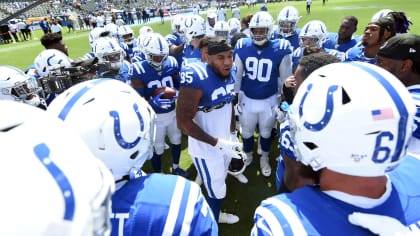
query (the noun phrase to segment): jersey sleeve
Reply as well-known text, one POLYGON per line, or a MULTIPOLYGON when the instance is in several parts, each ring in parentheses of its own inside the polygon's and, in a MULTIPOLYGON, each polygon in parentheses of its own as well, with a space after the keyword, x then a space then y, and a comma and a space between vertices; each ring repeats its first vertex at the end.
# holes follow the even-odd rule
POLYGON ((251 232, 252 236, 268 235, 285 236, 299 236, 308 235, 303 225, 298 216, 292 208, 288 203, 278 197, 282 195, 277 195, 277 196, 269 198, 261 202, 260 206, 256 209, 254 217, 254 225, 251 232))
POLYGON ((193 63, 186 64, 188 65, 182 67, 180 74, 180 86, 186 86, 196 88, 201 88, 201 81, 205 80, 208 76, 208 74, 206 70, 206 64, 205 64, 201 62, 193 62, 193 63))

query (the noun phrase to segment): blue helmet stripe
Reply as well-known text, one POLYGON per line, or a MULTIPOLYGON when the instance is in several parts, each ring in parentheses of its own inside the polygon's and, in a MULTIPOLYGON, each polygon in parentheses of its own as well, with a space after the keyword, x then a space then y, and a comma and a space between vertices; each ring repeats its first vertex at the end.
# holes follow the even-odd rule
POLYGON ((403 150, 406 136, 406 130, 408 119, 407 120, 408 114, 408 110, 407 110, 403 100, 395 89, 389 81, 377 72, 366 66, 361 63, 352 63, 355 67, 359 67, 373 76, 386 90, 394 102, 395 106, 398 110, 400 117, 397 137, 397 141, 394 154, 391 160, 393 162, 398 160, 403 150))
POLYGON ((83 88, 80 89, 68 102, 63 108, 59 114, 59 116, 58 116, 61 120, 65 120, 68 114, 77 101, 87 92, 98 84, 106 81, 110 79, 99 79, 97 80, 93 80, 89 83, 83 88))
POLYGON ((72 221, 74 217, 75 211, 75 199, 73 190, 70 182, 67 177, 63 172, 53 161, 50 157, 50 150, 44 142, 35 146, 33 150, 35 155, 47 170, 54 179, 60 189, 64 199, 64 214, 63 219, 65 220, 72 221))

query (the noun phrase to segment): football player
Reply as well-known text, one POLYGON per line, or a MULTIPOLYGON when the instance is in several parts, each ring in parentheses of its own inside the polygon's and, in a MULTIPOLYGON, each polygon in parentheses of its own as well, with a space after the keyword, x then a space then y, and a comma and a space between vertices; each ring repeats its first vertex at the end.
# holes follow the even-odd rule
POLYGON ((290 43, 292 47, 292 51, 300 46, 299 45, 299 39, 300 29, 296 27, 301 17, 297 9, 293 6, 286 6, 280 10, 278 17, 277 16, 278 27, 279 28, 275 29, 273 34, 274 38, 282 38, 287 39, 290 43))
POLYGON ((377 21, 368 23, 365 29, 362 37, 360 43, 346 51, 344 61, 362 61, 367 62, 373 64, 376 62, 375 56, 379 49, 384 43, 387 40, 392 37, 396 34, 393 21, 389 18, 385 17, 381 17, 377 21))
POLYGON ((355 37, 352 35, 356 32, 358 23, 358 19, 354 16, 347 16, 345 17, 344 17, 340 24, 338 31, 338 33, 328 33, 328 39, 326 43, 324 44, 324 48, 335 49, 341 52, 345 52, 349 49, 353 47, 360 41, 360 37, 355 37))
MULTIPOLYGON (((308 166, 306 166, 301 163, 296 161, 296 156, 294 153, 294 143, 290 135, 290 125, 287 119, 282 119, 280 125, 279 145, 280 149, 280 154, 277 165, 276 174, 276 183, 277 191, 280 193, 290 192, 305 185, 309 185, 318 183, 318 175, 308 166)), ((296 70, 293 75, 286 79, 285 86, 291 89, 292 93, 292 101, 293 97, 300 85, 312 72, 321 67, 328 64, 335 63, 340 61, 336 56, 321 52, 319 53, 313 53, 302 57, 296 70)), ((282 103, 283 108, 286 111, 288 106, 284 107, 283 105, 287 105, 282 103)))
POLYGON ((181 154, 181 140, 182 136, 181 132, 177 126, 175 110, 176 102, 176 96, 169 98, 163 98, 164 92, 157 94, 153 93, 158 89, 164 87, 175 89, 179 88, 179 82, 178 78, 179 68, 176 59, 169 55, 169 46, 166 40, 158 33, 151 33, 145 38, 143 43, 146 60, 133 63, 133 67, 131 77, 132 85, 138 92, 142 96, 149 101, 152 107, 157 114, 156 127, 156 137, 154 145, 154 155, 152 159, 153 168, 155 172, 161 172, 162 167, 161 161, 165 148, 165 137, 168 136, 171 146, 171 151, 173 163, 172 173, 188 178, 188 173, 179 167, 179 163, 181 154))
POLYGON ((102 69, 97 72, 100 77, 105 78, 113 78, 124 82, 130 84, 131 82, 129 72, 131 69, 131 63, 124 59, 124 51, 119 44, 114 38, 110 37, 100 37, 94 42, 93 51, 94 55, 98 58, 100 62, 109 64, 109 68, 102 69))
POLYGON ((183 64, 182 63, 183 52, 186 41, 185 36, 185 34, 181 28, 184 22, 184 18, 185 18, 182 14, 178 14, 171 17, 171 24, 172 34, 168 34, 165 38, 167 41, 169 45, 169 55, 175 57, 179 65, 183 64))
POLYGON ((20 102, 34 106, 46 109, 47 105, 45 101, 39 94, 41 92, 42 88, 38 86, 36 79, 29 76, 24 73, 19 69, 15 67, 3 65, 0 65, 0 100, 8 100, 20 102))
POLYGON ((233 63, 233 53, 231 48, 225 39, 220 39, 216 38, 208 41, 207 63, 197 61, 189 64, 183 67, 180 72, 181 86, 176 110, 178 126, 184 134, 188 135, 188 151, 207 191, 208 196, 207 201, 216 219, 221 223, 233 224, 239 221, 239 217, 232 214, 220 213, 222 202, 226 195, 226 179, 228 167, 232 158, 243 159, 245 155, 241 155, 242 146, 233 132, 235 128, 232 100, 233 96, 234 79, 231 75, 231 71, 233 63))
POLYGON ((380 48, 376 56, 377 62, 375 64, 387 70, 397 77, 407 88, 413 97, 417 107, 417 111, 415 119, 415 129, 413 133, 413 138, 412 138, 408 148, 408 152, 420 155, 420 80, 420 36, 407 33, 394 36, 389 39, 384 46, 380 48))
POLYGON ((291 128, 290 134, 295 146, 294 152, 298 160, 319 173, 319 186, 305 186, 289 194, 280 194, 262 201, 255 213, 252 235, 270 235, 274 234, 301 235, 372 235, 365 229, 351 224, 347 217, 354 212, 378 214, 389 216, 398 220, 406 226, 416 227, 420 219, 420 213, 416 207, 420 202, 420 197, 416 193, 420 187, 420 172, 414 171, 418 166, 418 159, 406 156, 406 149, 412 133, 414 116, 416 109, 409 93, 402 83, 390 73, 377 66, 360 62, 334 63, 318 68, 302 83, 288 112, 288 116, 291 128), (407 165, 404 171, 399 171, 400 165, 407 165))
POLYGON ((184 58, 183 64, 188 63, 188 59, 191 58, 196 58, 200 59, 201 57, 201 53, 199 47, 200 38, 201 40, 206 34, 206 30, 204 24, 204 20, 201 16, 197 15, 190 15, 185 18, 183 26, 181 28, 184 33, 185 31, 186 43, 187 43, 185 47, 183 52, 184 58))
POLYGON ((218 226, 209 207, 204 198, 198 185, 182 177, 173 175, 154 174, 146 175, 140 170, 144 162, 152 157, 155 126, 155 113, 148 103, 130 86, 117 80, 104 78, 86 81, 73 86, 54 100, 48 112, 52 115, 60 118, 83 138, 94 155, 103 162, 112 172, 117 189, 112 198, 112 213, 111 217, 112 229, 112 235, 218 235, 218 226))
POLYGON ((117 33, 120 44, 120 47, 124 50, 125 54, 125 59, 130 62, 133 57, 139 55, 140 53, 140 49, 138 41, 134 38, 134 33, 130 26, 126 25, 118 26, 117 33))
POLYGON ((0 154, 4 162, 0 167, 2 177, 0 181, 3 189, 0 204, 2 210, 0 235, 66 235, 70 236, 91 235, 109 235, 111 230, 110 219, 111 204, 110 199, 115 187, 111 173, 102 162, 95 158, 82 139, 70 129, 64 125, 62 121, 55 117, 51 116, 45 111, 19 102, 0 100, 0 111, 1 115, 0 124, 0 140, 2 144, 0 154))
POLYGON ((299 44, 300 46, 293 51, 292 61, 293 63, 293 72, 295 71, 298 65, 300 60, 304 54, 305 48, 314 48, 320 51, 324 51, 323 50, 324 45, 327 40, 328 32, 325 23, 319 20, 311 20, 305 24, 302 28, 301 32, 299 35, 299 44))
POLYGON ((273 111, 279 105, 283 84, 287 77, 292 74, 291 59, 292 52, 290 42, 284 39, 270 39, 274 22, 272 16, 267 12, 257 12, 252 18, 250 22, 251 38, 242 38, 236 43, 235 52, 235 64, 237 68, 235 87, 235 93, 238 94, 238 103, 241 108, 240 123, 242 127, 242 138, 244 145, 244 150, 247 155, 247 165, 251 164, 253 158, 254 132, 258 123, 262 153, 261 151, 260 166, 262 175, 267 177, 271 175, 271 168, 269 162, 269 153, 272 141, 271 132, 273 127, 276 123, 276 116, 273 111))

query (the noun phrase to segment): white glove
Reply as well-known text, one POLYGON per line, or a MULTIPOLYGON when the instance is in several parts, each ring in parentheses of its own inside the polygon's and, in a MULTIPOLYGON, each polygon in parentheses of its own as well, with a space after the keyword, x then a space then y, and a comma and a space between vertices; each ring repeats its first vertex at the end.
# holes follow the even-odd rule
POLYGON ((373 214, 354 212, 348 216, 348 219, 351 224, 363 227, 371 231, 371 232, 380 236, 415 236, 414 232, 410 231, 407 227, 397 220, 391 217, 387 216, 373 214))
POLYGON ((216 143, 215 147, 224 154, 236 159, 241 159, 243 158, 239 155, 243 152, 242 149, 242 143, 241 143, 237 141, 231 141, 222 139, 218 139, 217 143, 216 143))

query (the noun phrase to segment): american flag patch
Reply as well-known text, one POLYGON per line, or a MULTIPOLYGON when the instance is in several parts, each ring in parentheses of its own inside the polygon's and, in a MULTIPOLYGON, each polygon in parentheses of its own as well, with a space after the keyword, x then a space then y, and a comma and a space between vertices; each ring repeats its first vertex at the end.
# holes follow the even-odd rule
POLYGON ((381 120, 392 119, 395 117, 394 114, 393 110, 390 108, 384 108, 382 109, 372 110, 371 112, 373 120, 377 121, 381 120))

